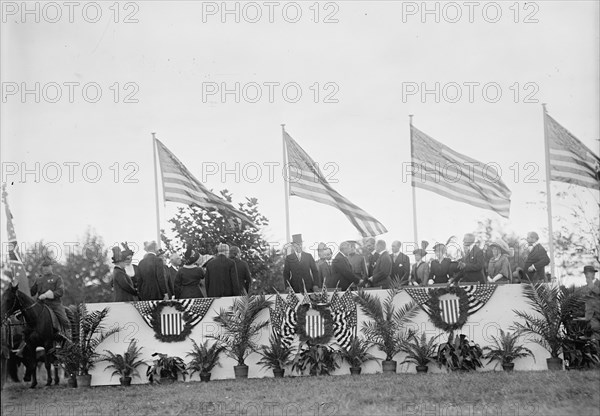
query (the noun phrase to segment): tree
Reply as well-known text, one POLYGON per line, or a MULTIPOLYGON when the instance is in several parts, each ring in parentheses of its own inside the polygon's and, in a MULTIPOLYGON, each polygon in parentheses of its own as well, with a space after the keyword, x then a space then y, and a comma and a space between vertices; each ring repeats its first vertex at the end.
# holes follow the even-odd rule
POLYGON ((113 300, 112 276, 109 264, 108 252, 101 237, 95 234, 93 230, 87 229, 84 236, 83 241, 73 246, 64 246, 59 250, 54 244, 46 243, 41 240, 28 247, 22 255, 23 262, 31 286, 37 276, 41 273, 40 264, 44 257, 49 257, 55 260, 53 267, 53 273, 62 277, 65 291, 62 302, 65 306, 72 305, 77 305, 82 302, 90 303, 109 302, 113 300))
MULTIPOLYGON (((267 218, 259 212, 257 198, 246 198, 245 202, 239 204, 238 209, 250 217, 259 228, 245 226, 241 228, 235 224, 219 210, 193 206, 181 207, 173 218, 168 221, 173 225, 171 230, 175 233, 175 237, 171 239, 163 234, 162 239, 168 250, 181 253, 187 245, 191 245, 202 254, 216 254, 216 246, 221 243, 239 247, 241 251, 241 258, 248 262, 253 279, 251 287, 251 293, 272 293, 274 288, 283 290, 282 273, 282 260, 276 250, 270 246, 263 236, 260 228, 267 226, 269 222, 267 218)), ((232 195, 226 190, 221 190, 221 196, 231 203, 232 195)))

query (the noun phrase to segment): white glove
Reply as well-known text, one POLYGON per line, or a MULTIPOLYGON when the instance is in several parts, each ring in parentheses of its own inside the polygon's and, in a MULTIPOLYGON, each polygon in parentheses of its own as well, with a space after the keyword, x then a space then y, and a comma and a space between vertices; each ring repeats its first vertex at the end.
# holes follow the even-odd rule
POLYGON ((49 290, 44 293, 40 295, 39 295, 38 299, 40 300, 47 299, 54 299, 54 293, 50 290, 49 290))

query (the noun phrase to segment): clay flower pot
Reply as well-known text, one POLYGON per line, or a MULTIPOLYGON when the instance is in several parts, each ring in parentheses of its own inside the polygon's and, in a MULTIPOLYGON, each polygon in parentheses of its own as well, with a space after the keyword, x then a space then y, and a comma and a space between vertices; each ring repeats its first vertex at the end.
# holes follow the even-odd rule
POLYGON ((397 363, 396 361, 392 360, 390 361, 383 361, 382 364, 383 373, 396 373, 397 363))
POLYGON ((236 380, 237 379, 243 379, 248 378, 248 366, 246 365, 236 365, 238 366, 234 366, 234 371, 236 380))

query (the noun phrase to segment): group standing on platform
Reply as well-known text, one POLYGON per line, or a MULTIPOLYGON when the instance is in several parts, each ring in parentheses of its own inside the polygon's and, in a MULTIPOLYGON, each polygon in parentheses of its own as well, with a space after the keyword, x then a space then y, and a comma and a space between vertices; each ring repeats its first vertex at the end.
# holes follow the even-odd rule
MULTIPOLYGON (((319 243, 317 250, 317 260, 304 248, 301 234, 292 235, 292 244, 284 251, 283 283, 298 293, 321 291, 324 284, 329 289, 337 288, 341 290, 363 287, 388 289, 394 280, 404 285, 417 286, 459 284, 493 284, 548 281, 545 268, 550 262, 547 252, 539 242, 539 236, 533 231, 527 235, 528 251, 521 266, 512 271, 510 258, 513 254, 507 243, 501 239, 495 240, 482 249, 473 233, 466 233, 463 239, 460 258, 451 258, 448 252, 448 244, 436 243, 429 253, 427 241, 413 251, 414 263, 402 250, 402 243, 397 240, 392 242, 389 252, 385 241, 367 237, 362 243, 355 241, 342 241, 335 256, 331 247, 324 243, 319 243)), ((137 266, 132 264, 133 252, 125 243, 120 247, 113 247, 113 284, 115 301, 153 300, 235 296, 250 292, 252 277, 250 268, 239 248, 225 244, 216 245, 216 256, 202 255, 194 247, 188 246, 183 256, 171 252, 166 261, 165 251, 159 249, 155 241, 144 243, 146 253, 137 266)))

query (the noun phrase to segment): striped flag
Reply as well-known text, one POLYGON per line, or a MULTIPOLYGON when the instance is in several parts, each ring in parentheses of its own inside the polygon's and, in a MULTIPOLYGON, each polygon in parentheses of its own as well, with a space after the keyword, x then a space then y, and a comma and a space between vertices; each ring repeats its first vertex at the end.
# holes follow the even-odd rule
POLYGON ((162 313, 160 316, 161 320, 160 325, 162 335, 179 335, 183 330, 183 314, 180 312, 176 312, 174 313, 162 313))
POLYGON ((600 169, 600 158, 596 155, 573 135, 546 113, 545 114, 545 120, 546 134, 549 148, 550 170, 551 180, 556 181, 564 182, 590 188, 598 189, 600 181, 599 173, 600 169))
POLYGON ((162 176, 164 197, 165 201, 175 202, 193 206, 194 205, 208 209, 215 209, 223 212, 226 219, 231 226, 243 224, 257 228, 251 218, 239 210, 235 208, 232 204, 208 190, 203 184, 194 177, 191 173, 179 160, 160 140, 156 139, 156 143, 162 176))
POLYGON ((331 187, 317 165, 305 151, 284 130, 283 134, 287 152, 289 179, 288 179, 290 195, 296 196, 331 206, 343 212, 356 229, 360 232, 363 237, 376 236, 387 232, 386 228, 376 219, 341 195, 331 187))
POLYGON ((506 218, 509 217, 511 192, 501 179, 495 168, 489 164, 485 164, 455 151, 430 137, 411 125, 411 139, 413 171, 412 180, 412 186, 428 190, 456 201, 466 203, 481 208, 491 210, 506 218))
POLYGON ((19 252, 18 242, 13 222, 13 217, 9 207, 5 185, 3 183, 2 192, 2 200, 5 206, 6 219, 7 223, 8 251, 8 265, 12 273, 12 280, 18 282, 18 289, 29 297, 30 295, 29 284, 26 271, 19 252))
POLYGON ((333 333, 339 345, 343 348, 348 348, 357 331, 357 317, 356 304, 350 289, 347 289, 345 293, 340 297, 337 289, 333 294, 330 302, 333 319, 333 333))
POLYGON ((441 316, 442 320, 448 324, 453 324, 458 322, 459 312, 459 298, 457 297, 455 298, 447 299, 439 301, 439 307, 441 312, 441 316))

